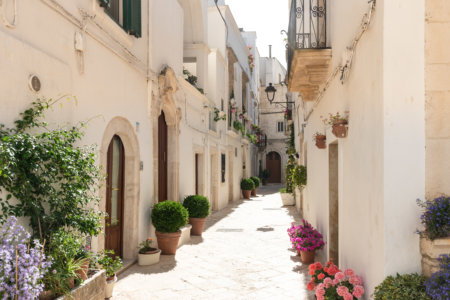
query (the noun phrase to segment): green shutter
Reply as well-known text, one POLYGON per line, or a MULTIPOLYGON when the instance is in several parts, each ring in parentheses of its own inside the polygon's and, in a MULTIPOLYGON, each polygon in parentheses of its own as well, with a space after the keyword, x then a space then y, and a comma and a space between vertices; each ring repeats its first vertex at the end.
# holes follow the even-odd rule
POLYGON ((124 9, 123 10, 123 27, 128 33, 137 37, 141 37, 141 0, 123 0, 124 9))

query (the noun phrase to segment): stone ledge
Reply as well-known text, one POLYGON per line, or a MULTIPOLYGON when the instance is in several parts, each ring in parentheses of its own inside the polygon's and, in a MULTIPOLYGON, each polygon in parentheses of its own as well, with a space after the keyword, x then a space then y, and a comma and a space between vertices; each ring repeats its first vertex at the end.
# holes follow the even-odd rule
POLYGON ((425 238, 420 238, 420 249, 422 256, 422 272, 425 276, 430 277, 432 273, 437 272, 439 269, 438 257, 442 254, 446 254, 450 253, 450 238, 446 238, 438 239, 432 241, 425 238))
POLYGON ((190 235, 192 226, 189 224, 187 224, 187 225, 181 228, 181 235, 178 244, 178 248, 187 243, 190 242, 190 235))
POLYGON ((75 300, 87 300, 85 299, 94 300, 103 300, 105 297, 106 279, 105 270, 99 270, 93 276, 89 278, 82 284, 71 291, 70 296, 62 296, 56 299, 59 300, 68 299, 75 300))

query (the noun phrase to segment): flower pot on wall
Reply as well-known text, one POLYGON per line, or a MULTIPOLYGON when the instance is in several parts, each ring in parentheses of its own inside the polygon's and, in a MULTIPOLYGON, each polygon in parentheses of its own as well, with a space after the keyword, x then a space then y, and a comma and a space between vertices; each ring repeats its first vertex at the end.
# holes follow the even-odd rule
POLYGON ((244 199, 250 199, 251 194, 251 190, 242 190, 242 192, 244 199))
POLYGON ((139 253, 138 256, 138 265, 142 266, 146 266, 155 264, 159 262, 160 258, 161 250, 157 249, 143 253, 139 253))
POLYGON ((191 231, 191 235, 197 236, 201 236, 203 231, 206 218, 189 218, 189 224, 193 225, 192 226, 191 231))
POLYGON ((315 138, 315 144, 317 147, 317 148, 321 149, 325 149, 326 147, 326 136, 324 135, 316 135, 315 138))
POLYGON ((88 259, 86 259, 82 264, 80 269, 76 271, 76 273, 80 279, 82 279, 84 282, 87 278, 88 271, 90 260, 88 259))
POLYGON ((420 249, 422 256, 422 272, 426 277, 430 277, 432 273, 439 271, 439 266, 438 257, 443 254, 447 254, 450 253, 450 238, 444 238, 436 239, 432 241, 424 237, 420 238, 420 249))
POLYGON ((280 193, 280 194, 282 201, 283 206, 290 206, 295 205, 295 201, 294 196, 290 193, 280 193))
POLYGON ((345 138, 347 135, 348 129, 347 124, 349 123, 345 120, 340 120, 332 125, 332 133, 338 138, 345 138))
POLYGON ((309 264, 314 262, 315 255, 315 251, 300 251, 300 255, 301 257, 302 263, 309 264))
POLYGON ((178 246, 178 242, 180 238, 181 234, 181 231, 176 232, 172 233, 163 233, 156 231, 156 234, 158 246, 161 250, 161 254, 166 255, 175 255, 178 246))

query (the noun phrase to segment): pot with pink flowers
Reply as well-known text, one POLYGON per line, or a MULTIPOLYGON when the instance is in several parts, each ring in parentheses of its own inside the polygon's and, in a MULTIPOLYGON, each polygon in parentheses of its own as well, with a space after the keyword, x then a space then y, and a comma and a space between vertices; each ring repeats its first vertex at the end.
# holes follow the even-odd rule
POLYGON ((303 220, 302 225, 298 225, 292 224, 291 228, 288 229, 288 233, 293 247, 301 257, 302 263, 308 264, 314 262, 315 254, 316 250, 323 249, 324 245, 323 236, 309 223, 305 220, 303 220))

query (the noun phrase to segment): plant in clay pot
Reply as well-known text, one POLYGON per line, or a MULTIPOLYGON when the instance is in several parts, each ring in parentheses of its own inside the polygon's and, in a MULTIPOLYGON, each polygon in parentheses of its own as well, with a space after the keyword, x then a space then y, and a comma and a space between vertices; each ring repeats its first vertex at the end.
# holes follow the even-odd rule
POLYGON ((251 195, 253 196, 257 196, 257 189, 260 185, 260 179, 258 177, 254 176, 249 178, 254 182, 255 188, 251 191, 251 195))
POLYGON ((313 136, 314 142, 315 140, 315 145, 320 149, 325 149, 326 147, 326 136, 325 134, 320 132, 316 132, 313 136))
POLYGON ((305 220, 302 221, 303 224, 298 226, 293 223, 292 225, 288 230, 288 234, 290 238, 293 248, 297 250, 301 257, 303 263, 311 263, 314 261, 315 251, 318 250, 323 249, 324 245, 323 237, 317 230, 312 227, 312 225, 305 220))
POLYGON ((241 184, 240 184, 242 192, 244 199, 250 199, 251 192, 255 187, 254 181, 249 178, 245 178, 247 179, 242 179, 241 184))
POLYGON ((210 204, 207 198, 203 196, 199 195, 192 195, 185 198, 183 202, 183 205, 187 210, 189 214, 189 222, 192 226, 191 235, 197 236, 201 236, 203 231, 204 226, 206 219, 210 212, 210 204))
POLYGON ((143 241, 139 244, 138 259, 138 265, 144 266, 149 265, 155 264, 159 262, 161 250, 151 247, 153 240, 152 238, 147 238, 147 239, 143 241))
POLYGON ((187 224, 189 215, 187 209, 182 206, 179 202, 172 201, 168 201, 161 202, 155 205, 151 214, 152 222, 156 229, 156 233, 158 246, 161 250, 163 255, 175 255, 181 234, 180 228, 187 224))
POLYGON ((265 169, 261 172, 261 176, 260 177, 263 185, 266 185, 267 183, 267 181, 270 176, 270 171, 266 169, 265 169))
POLYGON ((114 286, 117 280, 116 272, 122 268, 123 263, 120 257, 114 255, 114 250, 103 250, 96 258, 98 264, 101 268, 105 270, 106 276, 106 280, 107 284, 105 292, 105 298, 111 298, 113 293, 114 286))
POLYGON ((401 275, 397 273, 395 277, 393 276, 387 276, 382 283, 375 287, 374 294, 371 296, 376 300, 404 299, 412 299, 431 300, 432 298, 426 293, 426 289, 425 285, 426 277, 422 275, 416 273, 406 274, 401 275))
POLYGON ((340 138, 344 138, 347 136, 348 128, 348 113, 346 110, 345 115, 340 115, 339 111, 335 114, 329 114, 329 117, 322 120, 325 125, 331 125, 332 127, 332 132, 336 137, 340 138))

